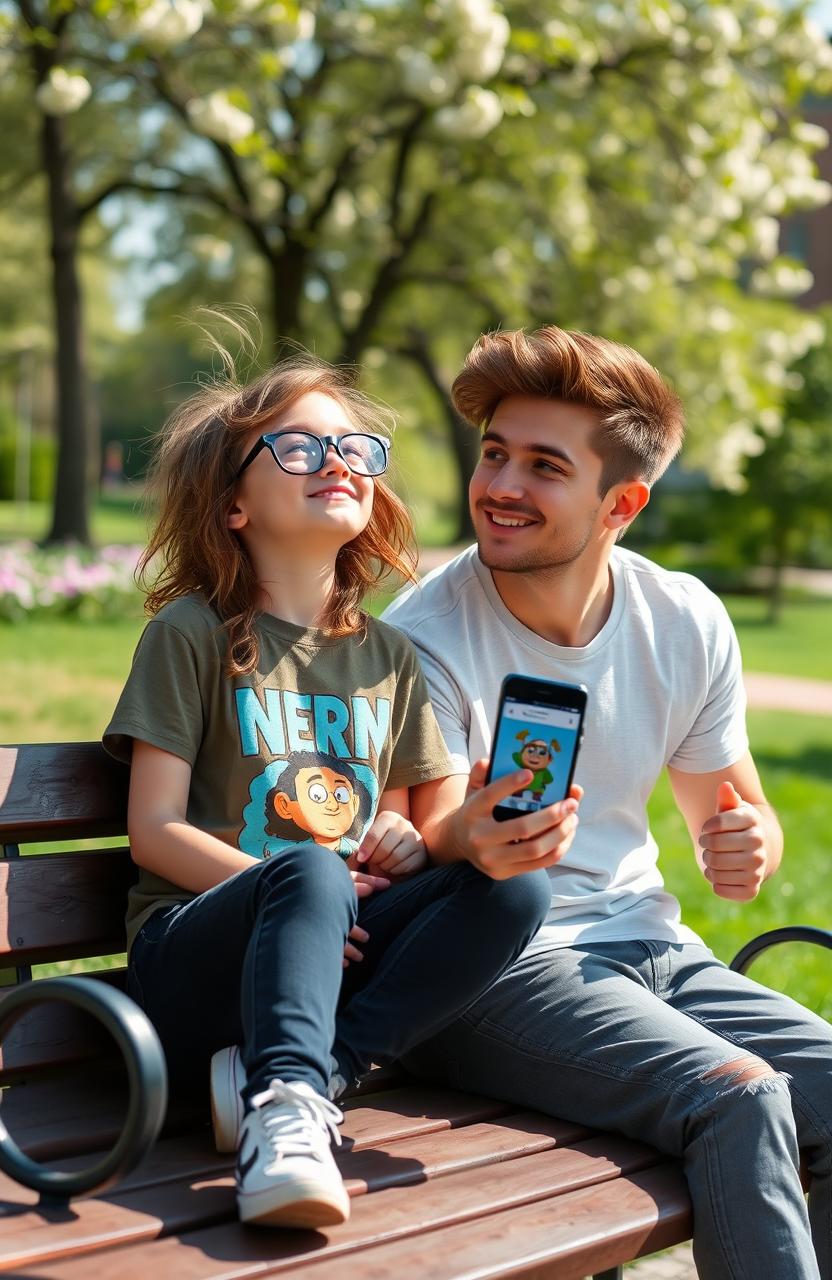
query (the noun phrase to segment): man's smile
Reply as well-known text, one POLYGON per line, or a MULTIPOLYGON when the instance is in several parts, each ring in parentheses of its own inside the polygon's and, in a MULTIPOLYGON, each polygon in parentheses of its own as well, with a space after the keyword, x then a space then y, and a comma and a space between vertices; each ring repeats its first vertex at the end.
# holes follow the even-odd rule
POLYGON ((480 508, 485 515, 489 525, 501 529, 523 529, 539 523, 538 519, 522 512, 514 511, 505 511, 480 504, 480 508))

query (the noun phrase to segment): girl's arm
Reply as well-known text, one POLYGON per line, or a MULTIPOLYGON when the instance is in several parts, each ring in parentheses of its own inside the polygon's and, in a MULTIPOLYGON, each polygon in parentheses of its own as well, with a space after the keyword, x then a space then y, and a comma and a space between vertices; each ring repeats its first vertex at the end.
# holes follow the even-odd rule
POLYGON ((179 757, 142 741, 134 739, 130 779, 127 826, 133 860, 141 867, 191 892, 201 893, 224 881, 237 872, 253 866, 252 859, 226 843, 189 823, 186 818, 192 766, 179 757))

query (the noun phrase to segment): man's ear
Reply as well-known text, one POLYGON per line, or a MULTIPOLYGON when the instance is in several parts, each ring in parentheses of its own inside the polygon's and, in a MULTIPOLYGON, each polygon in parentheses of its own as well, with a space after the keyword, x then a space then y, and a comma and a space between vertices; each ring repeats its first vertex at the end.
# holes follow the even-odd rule
POLYGON ((629 525, 648 503, 650 496, 650 488, 644 481, 635 480, 616 485, 607 497, 615 499, 603 522, 608 528, 620 531, 629 525))

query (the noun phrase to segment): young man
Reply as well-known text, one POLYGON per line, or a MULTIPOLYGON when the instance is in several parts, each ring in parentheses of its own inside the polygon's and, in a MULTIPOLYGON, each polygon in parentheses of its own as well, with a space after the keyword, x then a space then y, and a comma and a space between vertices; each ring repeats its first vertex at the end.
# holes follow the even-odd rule
POLYGON ((421 827, 435 860, 467 859, 496 879, 546 865, 552 882, 552 909, 538 937, 508 972, 452 1027, 411 1054, 407 1065, 426 1074, 579 1122, 617 1130, 683 1158, 694 1206, 696 1263, 705 1280, 814 1280, 832 1277, 832 1027, 794 1002, 728 970, 680 920, 679 903, 664 890, 645 802, 664 767, 691 834, 702 873, 719 897, 751 901, 780 862, 783 836, 749 753, 739 652, 732 626, 720 601, 692 576, 668 572, 616 545, 682 443, 682 405, 657 372, 630 348, 549 326, 534 333, 498 332, 479 339, 453 387, 456 408, 483 433, 481 455, 469 492, 478 543, 395 601, 385 617, 408 633, 419 649, 441 726, 458 774, 438 784, 444 816, 421 827), (508 671, 586 684, 590 694, 576 785, 566 802, 498 824, 491 815, 494 804, 531 781, 527 769, 483 787, 500 682, 508 671), (811 1186, 808 1215, 799 1177, 799 1148, 803 1151, 811 1186))

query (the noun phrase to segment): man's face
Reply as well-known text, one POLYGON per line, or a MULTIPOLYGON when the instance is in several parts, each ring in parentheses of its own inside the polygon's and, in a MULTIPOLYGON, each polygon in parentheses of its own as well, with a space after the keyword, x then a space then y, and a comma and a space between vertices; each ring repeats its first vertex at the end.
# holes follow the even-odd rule
POLYGON ((588 444, 598 419, 591 409, 541 397, 506 397, 499 404, 482 439, 480 460, 468 490, 481 561, 489 568, 509 572, 527 572, 571 564, 602 531, 602 507, 606 500, 598 497, 602 461, 588 444))
POLYGON ((361 801, 348 777, 325 767, 312 767, 299 770, 295 780, 296 799, 292 799, 286 792, 279 792, 274 799, 275 810, 280 817, 293 821, 297 826, 311 834, 320 845, 336 847, 344 835, 351 829, 361 801))

